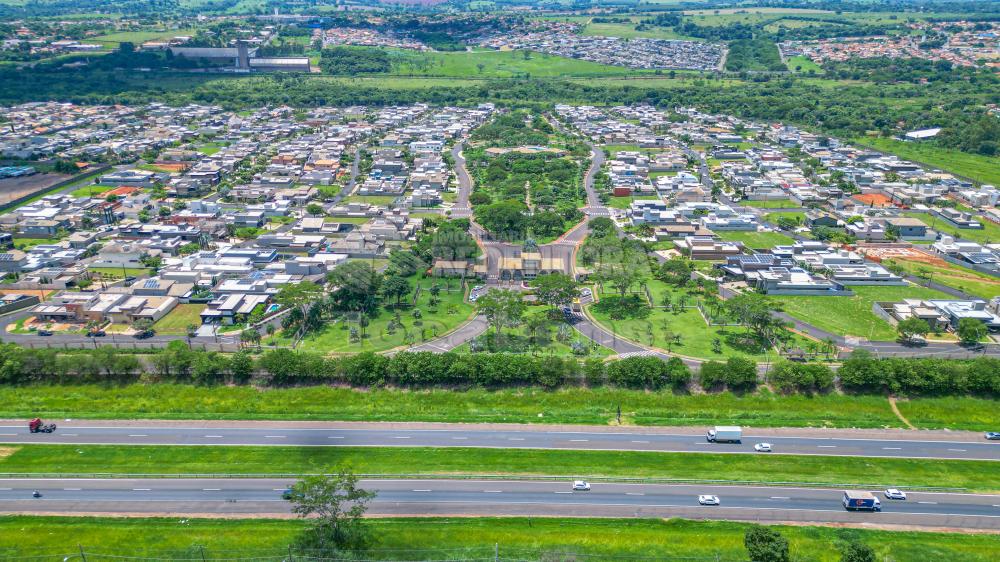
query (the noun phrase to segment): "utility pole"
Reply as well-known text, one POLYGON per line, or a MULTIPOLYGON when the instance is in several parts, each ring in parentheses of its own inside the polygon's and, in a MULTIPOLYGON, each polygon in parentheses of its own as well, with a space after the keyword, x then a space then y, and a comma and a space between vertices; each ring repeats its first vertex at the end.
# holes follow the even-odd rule
POLYGON ((499 558, 498 543, 495 543, 494 552, 494 562, 499 562, 499 558))

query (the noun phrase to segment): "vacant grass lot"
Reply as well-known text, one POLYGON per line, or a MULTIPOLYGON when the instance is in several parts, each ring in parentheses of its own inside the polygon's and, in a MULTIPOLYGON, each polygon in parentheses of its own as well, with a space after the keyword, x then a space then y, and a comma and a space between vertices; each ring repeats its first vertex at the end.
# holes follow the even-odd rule
POLYGON ((945 266, 937 266, 919 262, 893 258, 892 262, 900 266, 912 275, 920 276, 928 272, 932 281, 960 290, 968 294, 980 297, 988 300, 996 296, 1000 296, 1000 278, 995 277, 949 263, 945 266))
MULTIPOLYGON (((526 518, 387 518, 368 521, 375 538, 373 555, 382 560, 492 559, 495 546, 501 558, 510 557, 544 560, 590 555, 586 559, 626 557, 734 562, 747 560, 743 537, 749 524, 717 521, 526 518)), ((245 520, 154 518, 111 518, 8 516, 0 518, 0 549, 6 556, 25 556, 41 553, 78 554, 80 544, 85 551, 126 553, 131 556, 162 559, 195 558, 231 558, 241 556, 280 556, 306 524, 302 521, 265 519, 245 520)), ((1000 535, 886 531, 804 526, 774 526, 790 543, 790 552, 798 562, 839 562, 839 547, 847 541, 860 540, 875 549, 879 560, 906 562, 944 560, 951 562, 988 562, 1000 555, 1000 535)))
POLYGON ((649 26, 648 29, 640 31, 635 29, 638 23, 588 23, 584 28, 581 35, 590 36, 615 37, 628 39, 635 38, 672 39, 699 41, 704 41, 704 39, 689 37, 675 32, 672 28, 653 26, 649 26))
POLYGON ((279 447, 129 446, 31 445, 10 447, 15 451, 0 460, 0 472, 77 474, 82 473, 153 474, 297 474, 322 472, 346 465, 359 474, 405 475, 410 474, 486 474, 595 477, 693 479, 848 486, 950 487, 982 492, 1000 491, 1000 475, 992 461, 938 460, 776 455, 728 455, 724 454, 512 449, 356 447, 279 447))
POLYGON ((483 50, 448 52, 421 52, 399 49, 388 49, 393 59, 392 74, 411 76, 436 76, 470 78, 498 78, 528 75, 532 77, 613 76, 648 72, 530 51, 503 51, 483 50))
POLYGON ((955 237, 973 241, 982 244, 995 243, 1000 241, 1000 227, 980 216, 975 218, 983 225, 983 229, 961 229, 942 218, 926 213, 909 211, 902 213, 906 216, 917 218, 936 231, 955 237))
POLYGON ((920 162, 973 179, 980 182, 996 185, 1000 184, 1000 157, 992 157, 962 152, 957 150, 938 147, 932 144, 913 143, 881 138, 856 138, 857 143, 874 148, 878 150, 895 154, 904 159, 920 162))
MULTIPOLYGON (((609 424, 616 418, 616 409, 620 404, 624 425, 712 425, 729 423, 760 427, 903 427, 884 397, 828 395, 806 396, 778 396, 765 391, 744 395, 725 393, 692 395, 612 389, 585 389, 575 388, 553 391, 530 389, 453 391, 449 390, 410 391, 386 389, 357 390, 328 387, 308 387, 260 390, 251 387, 199 386, 166 384, 114 386, 96 385, 37 385, 0 387, 0 417, 14 418, 145 419, 239 419, 476 422, 609 424)), ((972 420, 994 413, 1000 402, 955 400, 957 404, 980 413, 972 419, 957 410, 953 417, 943 410, 940 424, 978 430, 990 427, 972 420)))
POLYGON ((202 304, 179 304, 169 313, 153 325, 153 329, 159 334, 166 335, 186 335, 188 326, 192 325, 197 326, 201 326, 201 320, 200 313, 205 309, 206 305, 202 304))
POLYGON ((926 428, 931 427, 955 429, 961 427, 995 431, 1000 431, 1000 424, 998 420, 997 409, 1000 405, 999 401, 977 398, 924 398, 912 400, 898 400, 897 405, 903 416, 916 426, 926 428))
MULTIPOLYGON (((815 74, 822 74, 823 72, 822 68, 808 57, 800 55, 788 58, 786 62, 788 69, 794 72, 807 73, 811 71, 815 74)), ((783 23, 788 23, 794 20, 787 20, 783 23)))
POLYGON ((745 246, 755 249, 769 249, 776 245, 784 245, 793 243, 794 239, 786 235, 779 232, 761 232, 739 231, 719 231, 715 233, 723 240, 727 241, 742 242, 745 246))
POLYGON ((790 200, 768 200, 764 201, 752 200, 744 200, 737 202, 737 205, 761 208, 797 208, 798 204, 790 200))
POLYGON ((184 30, 146 31, 126 31, 107 34, 87 40, 101 43, 116 44, 114 46, 122 42, 132 42, 137 49, 143 42, 162 39, 168 39, 177 36, 193 36, 197 31, 193 29, 182 29, 184 30))
POLYGON ((772 297, 773 301, 789 314, 818 328, 834 334, 861 337, 879 341, 891 341, 897 338, 896 328, 872 312, 872 304, 877 301, 895 302, 907 298, 937 299, 951 297, 938 291, 924 287, 911 285, 881 287, 875 286, 854 286, 850 288, 855 294, 849 297, 837 296, 786 296, 772 297))
MULTIPOLYGON (((422 288, 414 307, 408 308, 399 308, 401 326, 390 333, 388 326, 396 311, 380 306, 378 316, 369 319, 369 325, 363 330, 366 336, 357 342, 352 342, 350 336, 352 326, 361 334, 362 330, 356 321, 339 321, 329 324, 320 332, 312 333, 301 341, 299 349, 328 353, 352 353, 366 351, 381 351, 429 340, 447 333, 469 318, 474 307, 464 302, 464 292, 458 280, 451 280, 447 287, 445 280, 430 278, 419 280, 410 277, 411 286, 415 291, 418 285, 422 288), (429 289, 435 282, 441 286, 440 303, 433 308, 429 303, 431 296, 429 289), (413 308, 420 309, 422 317, 418 319, 413 316, 413 308)), ((401 302, 412 303, 413 292, 401 302)))

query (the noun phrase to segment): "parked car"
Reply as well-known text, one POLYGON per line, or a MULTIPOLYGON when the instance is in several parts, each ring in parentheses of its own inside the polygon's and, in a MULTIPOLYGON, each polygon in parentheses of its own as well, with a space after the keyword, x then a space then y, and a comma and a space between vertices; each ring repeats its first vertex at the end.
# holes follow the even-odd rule
POLYGON ((146 330, 144 331, 138 332, 134 334, 134 338, 142 340, 143 339, 148 339, 154 335, 154 330, 146 330))
POLYGON ((714 505, 716 506, 721 504, 720 497, 713 495, 699 495, 698 500, 700 505, 714 505))
POLYGON ((906 493, 898 489, 890 488, 884 491, 884 495, 886 499, 899 500, 906 500, 906 493))
POLYGON ((987 432, 984 437, 988 440, 1000 440, 1000 432, 987 432))
POLYGON ((50 330, 44 329, 40 329, 36 332, 38 336, 52 336, 53 334, 54 333, 50 330))
POLYGON ((96 331, 88 332, 88 337, 105 337, 107 333, 103 330, 98 330, 96 331))
POLYGON ((585 481, 575 481, 572 487, 572 490, 577 491, 590 491, 591 487, 589 483, 585 481))

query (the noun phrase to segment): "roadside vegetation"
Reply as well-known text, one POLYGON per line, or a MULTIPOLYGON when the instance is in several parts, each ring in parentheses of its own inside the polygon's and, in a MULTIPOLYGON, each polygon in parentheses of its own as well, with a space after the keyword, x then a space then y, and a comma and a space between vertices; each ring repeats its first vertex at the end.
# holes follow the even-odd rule
MULTIPOLYGON (((492 559, 495 546, 500 555, 536 559, 574 555, 678 558, 683 557, 722 562, 746 561, 747 557, 744 536, 751 524, 734 522, 644 519, 492 518, 378 518, 365 522, 375 540, 367 554, 389 560, 477 558, 492 559)), ((254 519, 102 518, 22 516, 0 517, 0 548, 8 556, 27 556, 42 553, 62 552, 71 555, 84 551, 109 552, 109 545, 126 545, 119 550, 124 554, 149 558, 229 558, 235 554, 281 556, 309 523, 301 520, 254 519)), ((795 559, 805 562, 838 562, 847 543, 859 541, 872 547, 879 556, 905 561, 940 559, 958 562, 992 562, 1000 551, 1000 535, 893 531, 807 526, 770 526, 787 539, 795 559)))

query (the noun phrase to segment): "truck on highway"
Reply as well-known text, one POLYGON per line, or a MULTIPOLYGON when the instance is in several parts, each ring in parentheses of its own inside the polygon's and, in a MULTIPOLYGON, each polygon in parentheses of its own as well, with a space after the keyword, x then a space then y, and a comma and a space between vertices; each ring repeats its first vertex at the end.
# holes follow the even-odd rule
POLYGON ((842 502, 845 509, 852 511, 861 510, 878 512, 881 511, 881 505, 879 499, 872 493, 865 491, 844 491, 842 502))
POLYGON ((708 442, 718 442, 741 443, 742 435, 742 431, 741 427, 735 426, 717 426, 712 429, 708 430, 706 437, 708 442))

